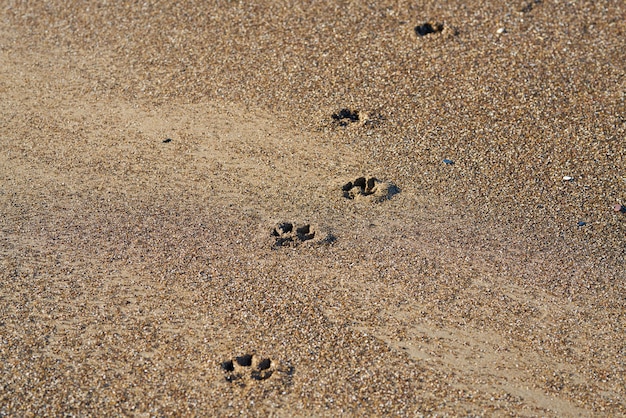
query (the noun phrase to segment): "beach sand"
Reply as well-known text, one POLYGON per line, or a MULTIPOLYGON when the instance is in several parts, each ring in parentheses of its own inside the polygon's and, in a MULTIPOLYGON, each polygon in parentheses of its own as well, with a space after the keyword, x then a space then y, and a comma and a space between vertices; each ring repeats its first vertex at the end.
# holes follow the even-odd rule
POLYGON ((613 208, 626 202, 626 7, 623 1, 430 1, 334 2, 274 1, 252 6, 241 2, 90 2, 56 1, 5 3, 0 18, 0 416, 626 416, 626 214, 613 208))

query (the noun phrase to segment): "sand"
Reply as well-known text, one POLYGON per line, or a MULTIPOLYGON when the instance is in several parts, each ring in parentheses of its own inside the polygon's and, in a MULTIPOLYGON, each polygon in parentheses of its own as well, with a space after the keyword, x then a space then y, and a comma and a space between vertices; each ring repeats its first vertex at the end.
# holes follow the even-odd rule
POLYGON ((0 416, 626 416, 626 214, 613 208, 626 202, 625 138, 626 8, 622 1, 404 2, 227 2, 52 2, 4 3, 0 22, 0 416))

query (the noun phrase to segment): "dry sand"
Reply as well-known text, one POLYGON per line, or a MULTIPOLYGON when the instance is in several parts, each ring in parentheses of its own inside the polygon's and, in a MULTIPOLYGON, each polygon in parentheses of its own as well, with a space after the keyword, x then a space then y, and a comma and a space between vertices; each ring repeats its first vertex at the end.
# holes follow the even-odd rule
POLYGON ((4 2, 0 11, 0 416, 381 416, 626 416, 626 214, 612 210, 615 203, 626 204, 625 132, 626 8, 623 1, 431 1, 333 2, 275 1, 253 6, 240 2, 4 2), (378 180, 361 188, 359 177, 378 180))

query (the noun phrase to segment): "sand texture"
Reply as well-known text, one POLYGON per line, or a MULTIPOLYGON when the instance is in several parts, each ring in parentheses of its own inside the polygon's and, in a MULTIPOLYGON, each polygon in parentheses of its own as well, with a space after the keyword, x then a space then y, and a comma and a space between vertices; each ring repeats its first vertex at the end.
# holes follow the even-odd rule
POLYGON ((620 1, 515 0, 511 1, 269 1, 259 2, 213 1, 7 1, 0 5, 0 416, 357 416, 626 416, 626 208, 626 134, 626 3, 620 1))

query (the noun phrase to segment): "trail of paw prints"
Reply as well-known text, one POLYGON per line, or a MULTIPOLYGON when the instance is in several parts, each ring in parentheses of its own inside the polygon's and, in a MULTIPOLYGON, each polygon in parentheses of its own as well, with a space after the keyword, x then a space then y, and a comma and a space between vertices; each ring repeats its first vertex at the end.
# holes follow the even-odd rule
POLYGON ((394 195, 400 192, 400 189, 392 183, 378 180, 377 178, 373 177, 368 178, 364 177, 360 177, 355 180, 347 183, 342 187, 343 196, 349 200, 365 198, 378 202, 390 199, 394 195))
POLYGON ((226 381, 239 384, 243 386, 256 381, 263 381, 282 374, 289 378, 293 373, 293 369, 288 369, 280 365, 279 362, 266 358, 260 357, 254 354, 245 354, 225 361, 220 365, 225 374, 226 381))
POLYGON ((310 224, 299 225, 289 222, 282 222, 273 227, 270 234, 273 240, 273 248, 288 247, 296 247, 302 244, 307 243, 313 244, 330 243, 334 242, 335 239, 333 235, 328 233, 324 234, 315 230, 310 224))

